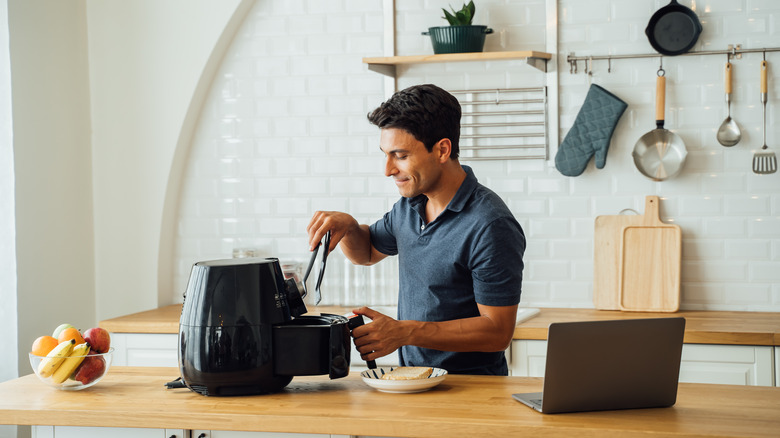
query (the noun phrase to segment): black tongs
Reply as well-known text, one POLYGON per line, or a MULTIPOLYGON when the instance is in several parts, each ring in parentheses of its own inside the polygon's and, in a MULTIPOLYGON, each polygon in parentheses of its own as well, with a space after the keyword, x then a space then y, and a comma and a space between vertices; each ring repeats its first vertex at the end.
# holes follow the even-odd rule
POLYGON ((327 231, 324 237, 324 241, 320 243, 314 248, 313 253, 303 278, 303 284, 304 292, 303 297, 305 297, 307 293, 307 280, 319 251, 320 246, 324 246, 325 248, 323 252, 321 264, 315 288, 315 305, 319 304, 321 300, 321 291, 320 289, 323 278, 326 265, 327 256, 328 256, 331 239, 331 231, 327 231))

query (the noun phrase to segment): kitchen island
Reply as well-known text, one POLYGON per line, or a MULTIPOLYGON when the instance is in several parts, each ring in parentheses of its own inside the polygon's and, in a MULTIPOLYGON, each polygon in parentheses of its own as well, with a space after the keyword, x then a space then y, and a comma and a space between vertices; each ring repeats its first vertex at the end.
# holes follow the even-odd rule
MULTIPOLYGON (((681 311, 673 313, 651 312, 626 312, 589 309, 553 308, 532 309, 522 308, 521 313, 534 315, 519 322, 515 328, 512 345, 507 351, 511 376, 544 377, 547 331, 550 323, 559 322, 674 317, 684 317, 686 322, 680 382, 772 386, 780 386, 780 313, 770 312, 708 311, 681 311)), ((115 347, 114 364, 129 366, 177 366, 177 337, 181 304, 173 304, 159 308, 100 321, 100 326, 112 332, 112 343, 115 347)), ((344 307, 311 307, 310 314, 326 313, 345 314, 351 310, 344 307)), ((380 366, 397 365, 397 356, 390 355, 379 359, 380 366)), ((353 360, 353 369, 359 370, 363 364, 358 360, 353 360)), ((353 350, 353 357, 357 357, 357 352, 353 350)))
POLYGON ((355 372, 343 379, 329 380, 326 376, 296 377, 286 389, 277 394, 239 397, 206 397, 184 389, 164 389, 164 383, 179 375, 176 368, 142 367, 113 367, 98 385, 81 391, 61 391, 43 384, 32 374, 0 384, 0 424, 200 430, 226 430, 410 437, 506 436, 569 437, 777 437, 780 430, 780 388, 680 383, 676 405, 669 408, 644 409, 547 415, 541 414, 513 400, 511 393, 542 391, 542 378, 450 375, 441 384, 426 392, 411 394, 390 394, 377 391, 366 385, 355 372))
MULTIPOLYGON (((766 312, 706 311, 681 311, 672 313, 654 312, 629 312, 588 309, 553 308, 542 308, 538 315, 516 326, 513 338, 517 340, 546 340, 548 324, 555 322, 587 321, 621 319, 671 317, 686 317, 685 342, 703 344, 780 346, 780 313, 766 312)), ((177 334, 182 304, 173 304, 167 306, 101 321, 100 326, 113 333, 177 334)), ((352 308, 342 307, 315 307, 309 310, 313 314, 326 313, 345 314, 352 308)))

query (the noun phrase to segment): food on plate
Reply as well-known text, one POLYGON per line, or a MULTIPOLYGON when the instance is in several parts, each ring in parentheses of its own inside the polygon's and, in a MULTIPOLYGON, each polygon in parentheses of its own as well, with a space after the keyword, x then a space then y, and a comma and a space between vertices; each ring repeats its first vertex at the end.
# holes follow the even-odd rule
POLYGON ((432 374, 433 370, 431 367, 397 367, 391 371, 382 375, 381 380, 410 380, 423 379, 427 378, 432 374))
POLYGON ((85 385, 90 383, 103 375, 106 365, 104 358, 101 356, 87 356, 78 367, 73 377, 73 379, 80 382, 85 385))
POLYGON ((109 332, 102 328, 98 327, 94 327, 85 331, 83 335, 84 340, 89 343, 91 350, 96 353, 105 353, 109 351, 110 345, 110 336, 109 332))
POLYGON ((51 350, 40 363, 38 367, 38 374, 44 378, 51 376, 62 363, 70 354, 76 342, 73 339, 59 343, 52 351, 51 350))
POLYGON ((57 339, 51 336, 46 335, 38 337, 34 342, 31 349, 31 353, 37 356, 45 356, 55 348, 59 343, 57 339))
POLYGON ((57 367, 52 376, 52 381, 58 384, 62 383, 71 376, 78 366, 82 363, 90 349, 90 345, 86 342, 74 346, 69 356, 57 367))

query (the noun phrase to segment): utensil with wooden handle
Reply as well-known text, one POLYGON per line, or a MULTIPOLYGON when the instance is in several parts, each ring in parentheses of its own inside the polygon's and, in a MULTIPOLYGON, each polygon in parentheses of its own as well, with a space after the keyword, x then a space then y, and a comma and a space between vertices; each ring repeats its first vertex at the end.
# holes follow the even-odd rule
POLYGON ((681 137, 671 131, 664 128, 665 118, 665 104, 666 80, 663 69, 659 69, 656 84, 656 129, 645 134, 637 141, 632 154, 637 169, 645 176, 655 181, 663 181, 677 175, 683 167, 687 156, 687 151, 681 137))
POLYGON ((720 144, 726 147, 730 147, 736 145, 741 139, 741 131, 737 123, 730 115, 730 108, 732 88, 732 64, 727 61, 725 69, 725 98, 727 105, 727 117, 720 126, 717 132, 717 139, 720 144))
POLYGON ((766 138, 766 109, 768 89, 767 84, 767 61, 763 60, 761 64, 760 80, 761 82, 761 100, 763 107, 763 145, 761 150, 755 152, 753 159, 753 171, 757 174, 774 174, 777 170, 777 159, 775 153, 768 149, 766 138))

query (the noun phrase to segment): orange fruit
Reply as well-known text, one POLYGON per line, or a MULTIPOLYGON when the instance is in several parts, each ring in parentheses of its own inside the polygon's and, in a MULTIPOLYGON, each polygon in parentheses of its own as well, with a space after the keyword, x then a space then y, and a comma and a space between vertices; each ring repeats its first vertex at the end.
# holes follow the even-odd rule
POLYGON ((38 356, 45 356, 59 344, 58 340, 56 338, 46 335, 48 336, 41 336, 33 342, 32 347, 31 353, 38 356))
POLYGON ((71 327, 63 330, 60 334, 58 338, 59 343, 73 339, 75 340, 74 346, 85 342, 79 330, 73 327, 71 327))

